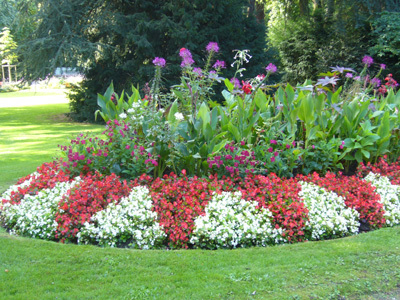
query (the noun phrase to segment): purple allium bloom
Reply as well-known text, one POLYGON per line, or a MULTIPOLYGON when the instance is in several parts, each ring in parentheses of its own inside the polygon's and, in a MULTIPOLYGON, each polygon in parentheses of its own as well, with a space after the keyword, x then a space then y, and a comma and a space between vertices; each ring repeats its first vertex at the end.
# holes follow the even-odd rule
POLYGON ((370 67, 373 63, 373 58, 369 56, 365 55, 367 56, 364 56, 362 60, 363 64, 367 65, 367 67, 370 67))
POLYGON ((277 71, 277 67, 273 64, 271 63, 266 67, 266 71, 269 73, 275 73, 277 71))
POLYGON ((162 68, 165 67, 166 63, 165 59, 160 57, 154 57, 156 58, 152 61, 155 66, 158 66, 162 68))
POLYGON ((377 78, 373 78, 370 82, 374 87, 379 87, 381 84, 381 80, 377 78))
POLYGON ((226 68, 226 65, 224 61, 217 60, 213 66, 213 68, 217 69, 226 68))
POLYGON ((345 77, 348 78, 353 78, 353 74, 351 73, 346 73, 345 77))
POLYGON ((219 52, 219 47, 217 43, 215 42, 209 42, 209 43, 206 47, 207 52, 217 52, 215 53, 219 52))
POLYGON ((190 67, 194 62, 191 52, 187 49, 185 48, 181 48, 180 51, 179 55, 181 56, 182 60, 181 67, 190 67))
POLYGON ((194 73, 198 76, 202 76, 203 74, 202 73, 202 69, 197 67, 196 66, 193 70, 194 73))
POLYGON ((386 68, 386 65, 384 64, 380 64, 380 68, 383 70, 387 69, 386 68))
POLYGON ((240 90, 241 86, 239 79, 235 78, 231 78, 230 83, 231 81, 232 85, 233 83, 235 88, 239 88, 240 90))

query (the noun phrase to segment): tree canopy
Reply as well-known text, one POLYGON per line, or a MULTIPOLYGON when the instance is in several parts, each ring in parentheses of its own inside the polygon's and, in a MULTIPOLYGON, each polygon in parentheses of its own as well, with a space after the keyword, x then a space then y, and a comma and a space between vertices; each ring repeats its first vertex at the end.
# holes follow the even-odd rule
POLYGON ((192 51, 194 60, 201 66, 205 51, 205 47, 209 41, 219 42, 221 50, 219 58, 229 63, 233 61, 232 49, 249 49, 253 57, 247 68, 250 74, 257 75, 267 63, 266 54, 265 24, 256 20, 254 13, 249 12, 249 2, 244 0, 207 1, 203 0, 133 1, 73 0, 69 1, 59 0, 31 0, 27 2, 39 8, 35 16, 36 30, 22 42, 20 47, 21 61, 27 79, 44 78, 59 66, 79 68, 86 76, 81 95, 74 98, 93 98, 97 92, 103 92, 112 80, 117 90, 126 87, 133 83, 142 85, 150 80, 154 72, 151 62, 154 57, 163 57, 168 61, 165 77, 166 84, 175 83, 180 72, 179 48, 185 47, 192 51))

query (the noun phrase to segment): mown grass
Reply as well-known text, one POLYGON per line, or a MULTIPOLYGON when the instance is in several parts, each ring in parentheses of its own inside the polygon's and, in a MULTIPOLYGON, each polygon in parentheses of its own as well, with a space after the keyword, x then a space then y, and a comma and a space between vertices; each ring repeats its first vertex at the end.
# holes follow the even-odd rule
POLYGON ((65 95, 66 90, 62 89, 46 90, 37 89, 37 90, 33 89, 29 89, 27 90, 23 90, 12 92, 0 93, 0 101, 11 98, 22 97, 37 97, 44 96, 61 95, 65 95))
POLYGON ((216 251, 190 250, 168 251, 143 251, 120 249, 100 248, 93 246, 66 245, 19 237, 13 237, 0 230, 0 299, 184 299, 377 299, 368 297, 378 291, 396 290, 400 283, 400 227, 394 227, 342 239, 272 247, 216 251))
MULTIPOLYGON (((101 248, 90 246, 67 245, 13 236, 0 229, 0 299, 218 299, 396 299, 400 293, 400 227, 398 226, 342 239, 263 248, 210 251, 197 250, 153 251, 101 248)), ((67 110, 67 104, 0 109, 0 191, 4 190, 18 178, 30 173, 44 161, 49 161, 56 154, 57 146, 83 130, 102 130, 97 126, 71 123, 62 116, 67 110)))
POLYGON ((60 144, 66 145, 71 138, 84 131, 93 131, 100 132, 104 127, 97 125, 81 124, 72 122, 67 119, 65 115, 68 111, 68 104, 53 104, 55 105, 32 106, 9 108, 0 108, 0 193, 5 191, 10 185, 15 183, 20 178, 33 172, 42 162, 52 161, 52 158, 57 156, 58 146, 60 144))

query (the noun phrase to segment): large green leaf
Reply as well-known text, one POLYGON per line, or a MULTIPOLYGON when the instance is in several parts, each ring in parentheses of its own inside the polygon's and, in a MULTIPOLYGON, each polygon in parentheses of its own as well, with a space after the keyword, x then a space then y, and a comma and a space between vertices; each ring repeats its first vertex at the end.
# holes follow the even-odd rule
POLYGON ((176 99, 171 106, 167 117, 168 122, 172 123, 171 124, 175 123, 176 119, 175 115, 178 111, 178 105, 176 99))
MULTIPOLYGON (((203 123, 203 131, 205 131, 207 125, 210 125, 210 111, 207 105, 203 102, 200 106, 200 107, 198 111, 197 117, 202 119, 203 123)), ((211 125, 210 128, 211 130, 211 125)))
POLYGON ((242 138, 237 127, 232 124, 230 121, 228 124, 228 130, 233 136, 236 142, 240 142, 242 138))
POLYGON ((265 112, 267 109, 268 102, 266 94, 265 94, 262 90, 258 89, 254 97, 254 101, 257 106, 261 112, 265 112))

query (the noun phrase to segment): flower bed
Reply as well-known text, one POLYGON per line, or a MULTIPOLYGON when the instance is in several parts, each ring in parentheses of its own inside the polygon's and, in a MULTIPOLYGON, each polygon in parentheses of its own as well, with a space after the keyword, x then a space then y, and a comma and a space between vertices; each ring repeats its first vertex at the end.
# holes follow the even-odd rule
MULTIPOLYGON (((2 207, 0 211, 0 220, 9 233, 50 240, 115 247, 129 247, 141 249, 168 248, 202 248, 209 249, 260 246, 335 238, 357 234, 361 231, 400 224, 400 186, 390 183, 397 180, 378 173, 369 172, 365 178, 359 177, 367 170, 365 166, 360 166, 358 175, 348 176, 329 174, 323 177, 315 175, 299 176, 289 179, 280 178, 273 174, 268 176, 250 175, 235 178, 231 177, 220 179, 215 175, 207 178, 187 177, 184 171, 180 176, 173 174, 152 180, 144 175, 135 181, 125 182, 115 175, 88 174, 75 178, 70 177, 58 168, 58 162, 39 167, 38 171, 21 180, 2 195, 2 207)), ((369 167, 377 170, 382 161, 369 167)), ((392 167, 398 169, 398 165, 392 167)))
POLYGON ((240 80, 251 57, 249 50, 235 50, 233 61, 234 77, 230 79, 221 77, 228 64, 217 59, 220 48, 216 42, 210 42, 206 48, 207 55, 203 68, 197 67, 189 49, 181 48, 182 70, 181 83, 166 89, 162 87, 162 73, 168 62, 159 56, 154 59, 155 74, 153 80, 144 87, 144 98, 134 86, 130 96, 123 91, 118 95, 111 84, 104 95, 98 94, 99 114, 107 124, 102 136, 80 134, 67 145, 60 145, 62 160, 41 166, 38 171, 22 179, 3 194, 0 215, 2 224, 14 233, 64 242, 91 243, 103 246, 140 248, 228 248, 298 242, 340 237, 400 223, 399 201, 400 167, 396 160, 400 155, 400 93, 396 92, 399 84, 388 73, 385 84, 379 87, 385 66, 380 64, 378 73, 373 75, 375 63, 371 57, 365 56, 362 61, 363 68, 357 77, 354 69, 336 66, 323 78, 293 87, 289 84, 267 85, 271 75, 279 70, 271 63, 264 68, 264 73, 249 79, 240 80), (220 100, 214 93, 222 89, 220 100))

